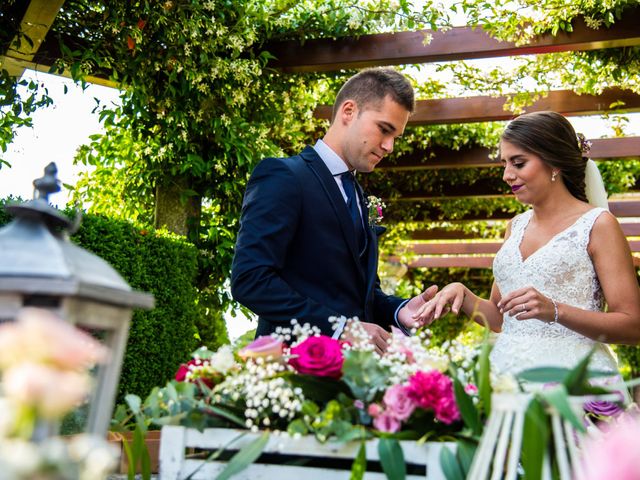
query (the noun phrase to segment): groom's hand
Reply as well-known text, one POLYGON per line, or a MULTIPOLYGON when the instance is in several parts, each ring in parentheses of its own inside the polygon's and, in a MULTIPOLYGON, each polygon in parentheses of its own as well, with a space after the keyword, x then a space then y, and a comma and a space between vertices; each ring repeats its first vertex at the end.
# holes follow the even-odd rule
POLYGON ((408 329, 417 328, 426 324, 430 324, 433 319, 427 322, 413 317, 423 305, 434 297, 438 290, 437 285, 432 285, 420 294, 414 297, 402 307, 398 313, 398 320, 402 326, 408 329))
POLYGON ((383 355, 386 351, 388 347, 388 342, 391 336, 391 334, 383 328, 376 324, 358 321, 355 325, 347 324, 341 336, 342 339, 354 344, 360 342, 362 336, 368 337, 366 340, 372 344, 379 355, 383 355))

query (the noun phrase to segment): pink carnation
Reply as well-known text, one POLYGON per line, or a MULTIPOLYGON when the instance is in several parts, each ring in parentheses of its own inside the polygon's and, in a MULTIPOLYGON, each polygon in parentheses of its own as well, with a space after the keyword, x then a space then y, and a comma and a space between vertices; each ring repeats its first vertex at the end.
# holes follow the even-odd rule
POLYGON ((447 424, 459 419, 459 412, 455 400, 453 389, 453 385, 451 379, 437 370, 427 372, 418 371, 409 378, 409 385, 407 386, 408 396, 421 408, 428 410, 433 410, 437 419, 447 424))
POLYGON ((293 357, 289 360, 289 364, 295 368, 299 373, 312 375, 329 377, 339 379, 342 374, 342 368, 344 360, 340 342, 327 336, 312 336, 290 350, 293 357))
POLYGON ((437 419, 446 424, 450 424, 460 419, 460 415, 459 410, 455 401, 453 394, 452 395, 441 398, 437 405, 435 409, 435 415, 437 419))
POLYGON ((401 422, 388 411, 384 411, 374 418, 373 424, 376 429, 383 432, 394 433, 400 430, 401 422))
POLYGON ((388 388, 384 395, 383 400, 389 414, 401 421, 406 421, 412 414, 416 406, 416 404, 410 396, 407 388, 401 385, 393 385, 392 387, 388 388))

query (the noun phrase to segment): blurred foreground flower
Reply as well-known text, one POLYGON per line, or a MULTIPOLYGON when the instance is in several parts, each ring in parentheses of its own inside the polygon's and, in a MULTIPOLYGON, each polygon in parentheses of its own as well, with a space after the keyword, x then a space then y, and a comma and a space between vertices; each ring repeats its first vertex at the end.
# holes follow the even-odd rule
POLYGON ((43 480, 47 479, 66 480, 94 480, 103 478, 117 466, 118 452, 113 450, 105 439, 89 435, 78 435, 65 440, 57 436, 41 438, 67 414, 85 401, 91 391, 92 379, 89 371, 96 363, 108 360, 108 350, 90 335, 67 323, 48 310, 25 307, 14 321, 0 325, 0 370, 2 377, 0 396, 0 480, 43 480))
POLYGON ((582 450, 582 475, 576 475, 576 480, 640 480, 640 443, 637 439, 640 435, 640 417, 636 414, 623 414, 617 416, 615 420, 610 423, 602 435, 587 437, 582 450))

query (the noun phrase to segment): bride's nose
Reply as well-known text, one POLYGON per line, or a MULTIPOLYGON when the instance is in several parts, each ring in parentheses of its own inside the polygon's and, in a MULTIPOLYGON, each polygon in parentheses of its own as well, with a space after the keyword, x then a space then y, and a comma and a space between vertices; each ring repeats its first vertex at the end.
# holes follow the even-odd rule
POLYGON ((509 165, 504 166, 503 176, 503 180, 507 183, 513 182, 516 178, 515 172, 511 169, 509 165))

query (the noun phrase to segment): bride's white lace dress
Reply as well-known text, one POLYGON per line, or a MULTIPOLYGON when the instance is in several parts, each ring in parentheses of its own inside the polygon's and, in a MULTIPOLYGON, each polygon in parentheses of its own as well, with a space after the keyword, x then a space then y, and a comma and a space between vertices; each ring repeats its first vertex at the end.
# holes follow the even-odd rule
MULTIPOLYGON (((574 224, 557 234, 545 245, 523 260, 520 249, 522 238, 534 211, 530 210, 515 217, 512 222, 511 234, 495 257, 493 269, 495 279, 502 295, 520 288, 531 286, 544 295, 561 303, 593 311, 602 310, 604 301, 602 290, 587 250, 592 226, 599 215, 606 210, 595 207, 581 216, 574 224)), ((491 354, 492 369, 498 374, 515 374, 524 369, 542 366, 574 367, 597 343, 597 349, 590 363, 590 369, 618 372, 617 363, 610 348, 562 326, 535 319, 519 320, 505 313, 502 332, 498 336, 491 354)))

